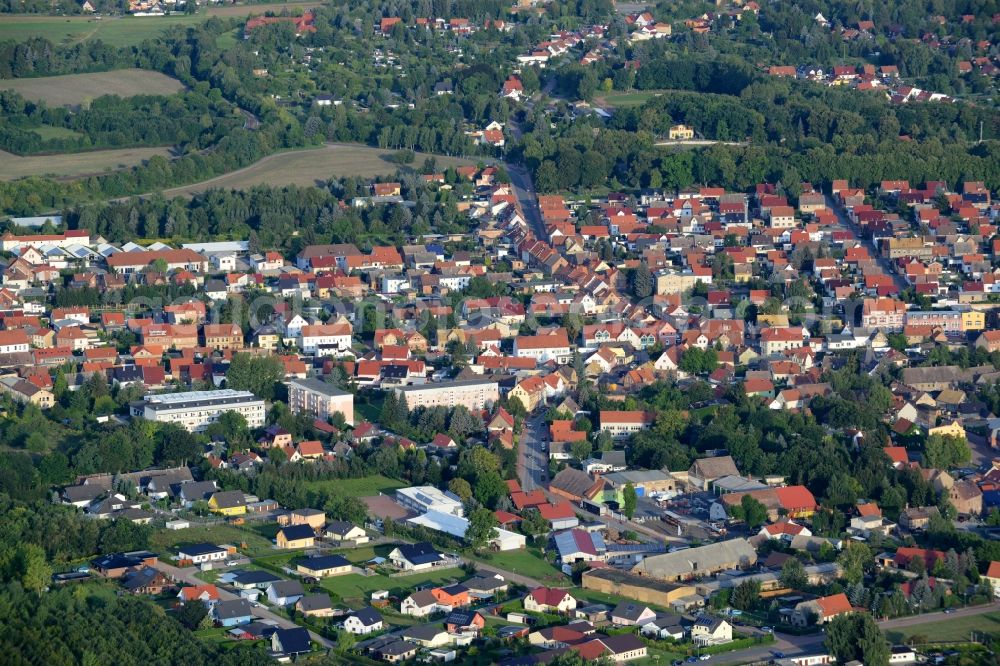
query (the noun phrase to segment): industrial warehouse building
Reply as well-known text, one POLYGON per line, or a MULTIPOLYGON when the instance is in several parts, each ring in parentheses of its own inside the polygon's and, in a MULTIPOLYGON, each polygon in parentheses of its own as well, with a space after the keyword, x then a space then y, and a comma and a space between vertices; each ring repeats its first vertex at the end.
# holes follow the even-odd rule
MULTIPOLYGON (((452 514, 435 511, 429 511, 422 515, 408 520, 410 524, 417 525, 448 534, 457 538, 463 539, 470 523, 467 519, 452 514)), ((492 548, 502 551, 517 550, 526 546, 526 536, 500 528, 496 528, 497 534, 489 543, 492 548)))
POLYGON ((638 575, 666 581, 682 581, 704 576, 709 576, 726 570, 746 568, 755 564, 757 560, 756 549, 745 539, 740 538, 710 544, 696 548, 690 548, 669 553, 647 557, 633 567, 632 572, 638 575))

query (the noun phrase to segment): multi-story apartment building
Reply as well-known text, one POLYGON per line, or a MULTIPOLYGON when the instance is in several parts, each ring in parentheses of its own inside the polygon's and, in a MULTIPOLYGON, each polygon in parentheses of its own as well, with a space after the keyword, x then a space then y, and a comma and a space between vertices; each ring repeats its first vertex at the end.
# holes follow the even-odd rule
POLYGON ((299 346, 302 353, 310 355, 325 355, 329 356, 351 351, 352 339, 352 329, 350 323, 337 323, 335 324, 320 324, 303 326, 299 335, 299 346))
POLYGON ((212 349, 242 349, 244 346, 243 332, 239 325, 235 324, 206 324, 203 328, 203 335, 205 342, 205 346, 212 349))
POLYGON ((769 221, 771 229, 787 229, 794 228, 796 224, 794 216, 794 209, 789 206, 773 206, 769 212, 769 221))
POLYGON ((133 417, 141 417, 151 421, 174 423, 192 432, 202 432, 223 413, 231 411, 242 414, 251 429, 263 427, 265 420, 265 402, 249 392, 226 389, 217 391, 192 391, 180 393, 146 395, 143 400, 131 403, 131 413, 133 417))
POLYGON ((517 336, 514 340, 514 356, 518 358, 533 358, 541 364, 553 360, 561 364, 568 363, 572 358, 568 337, 565 329, 559 329, 549 335, 517 336))
POLYGON ((761 330, 760 337, 760 347, 764 356, 774 356, 790 349, 799 349, 807 344, 804 330, 801 326, 791 328, 766 328, 761 330))
POLYGON ((141 271, 146 268, 161 260, 166 270, 188 270, 200 272, 207 272, 209 262, 204 256, 192 250, 186 248, 176 249, 141 251, 119 252, 108 256, 106 260, 108 268, 120 273, 127 274, 141 271))
POLYGON ((863 309, 861 321, 861 326, 865 328, 878 328, 884 332, 903 330, 906 307, 905 303, 891 298, 866 298, 863 302, 863 309))
POLYGON ((0 331, 0 354, 7 354, 19 352, 30 352, 30 342, 27 333, 24 329, 13 329, 11 330, 0 331))
POLYGON ((964 331, 963 320, 963 313, 953 310, 938 310, 936 311, 910 311, 905 313, 905 324, 909 326, 912 325, 922 325, 926 326, 939 327, 946 333, 960 333, 964 331))
POLYGON ((903 257, 915 257, 921 259, 931 260, 934 256, 934 243, 925 243, 924 238, 918 237, 916 238, 890 238, 884 241, 882 247, 883 256, 890 259, 895 259, 903 257))
POLYGON ((483 409, 489 404, 497 402, 499 398, 499 386, 497 382, 477 379, 399 387, 395 389, 397 394, 406 398, 408 408, 445 406, 449 408, 459 405, 463 405, 471 411, 475 412, 483 409))
POLYGON ((305 412, 313 414, 322 420, 326 420, 338 412, 342 414, 348 424, 354 425, 353 402, 353 394, 343 391, 328 383, 314 378, 306 379, 294 379, 289 383, 288 396, 289 408, 295 413, 301 413, 305 412))

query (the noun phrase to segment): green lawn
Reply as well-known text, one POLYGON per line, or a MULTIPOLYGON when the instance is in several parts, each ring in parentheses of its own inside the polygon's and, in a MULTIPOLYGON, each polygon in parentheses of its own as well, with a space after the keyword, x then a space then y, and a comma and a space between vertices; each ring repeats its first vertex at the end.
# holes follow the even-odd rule
POLYGON ((274 548, 272 543, 254 530, 236 527, 224 524, 218 525, 194 527, 180 530, 168 530, 164 529, 156 532, 151 536, 150 543, 151 549, 161 554, 175 555, 176 546, 207 542, 215 544, 229 544, 239 547, 246 542, 248 554, 273 552, 274 548))
POLYGON ((82 136, 82 134, 73 130, 60 127, 48 126, 44 125, 36 128, 32 128, 32 132, 39 135, 43 140, 58 139, 73 139, 82 136))
POLYGON ((961 641, 970 639, 970 632, 995 635, 1000 634, 1000 612, 991 612, 980 615, 951 619, 947 619, 915 626, 889 630, 884 632, 889 640, 895 643, 902 643, 914 636, 923 637, 927 642, 946 641, 961 641))
POLYGON ((538 549, 527 548, 521 550, 492 553, 485 553, 473 559, 487 567, 492 566, 501 569, 533 578, 547 584, 556 586, 569 584, 570 579, 553 565, 545 561, 538 549))
POLYGON ((371 592, 378 590, 389 590, 391 595, 402 598, 409 594, 419 585, 430 583, 437 585, 448 584, 459 581, 467 577, 461 569, 454 568, 441 571, 434 571, 392 578, 382 575, 365 576, 354 574, 326 578, 321 581, 321 586, 333 595, 335 595, 349 605, 357 606, 368 602, 371 592))
POLYGON ((373 422, 377 422, 382 408, 383 398, 381 394, 376 395, 371 392, 363 392, 356 397, 355 402, 355 412, 360 415, 363 419, 373 422))
POLYGON ((391 494, 397 489, 406 486, 404 482, 379 475, 354 479, 334 479, 310 481, 305 481, 301 484, 308 489, 325 490, 331 493, 338 492, 356 497, 371 496, 381 494, 391 494))
MULTIPOLYGON (((216 627, 208 629, 201 629, 192 633, 200 640, 207 643, 220 645, 223 649, 233 649, 242 644, 246 644, 248 641, 238 641, 229 637, 228 632, 230 628, 216 627)), ((256 641, 250 641, 251 644, 256 641)))
POLYGON ((603 96, 603 100, 609 105, 616 108, 632 108, 641 106, 654 97, 661 95, 663 91, 654 90, 648 91, 628 93, 614 93, 603 96))

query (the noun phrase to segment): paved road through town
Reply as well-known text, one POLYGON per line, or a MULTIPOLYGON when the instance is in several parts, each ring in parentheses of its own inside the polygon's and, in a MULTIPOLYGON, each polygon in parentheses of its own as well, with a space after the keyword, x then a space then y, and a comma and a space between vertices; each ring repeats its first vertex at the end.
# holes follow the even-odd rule
MULTIPOLYGON (((818 653, 824 650, 825 633, 803 636, 794 636, 777 632, 775 636, 776 640, 773 644, 736 651, 712 658, 711 663, 730 665, 745 664, 768 660, 774 657, 774 652, 782 652, 787 657, 818 653)), ((879 627, 884 632, 894 629, 906 628, 967 617, 975 616, 998 611, 998 603, 956 609, 953 613, 947 614, 940 612, 911 616, 880 622, 879 627)))
POLYGON ((908 285, 903 277, 895 271, 891 262, 882 256, 875 244, 869 239, 862 237, 859 229, 849 218, 846 211, 833 196, 826 194, 825 198, 828 209, 834 212, 838 219, 839 225, 845 230, 851 233, 855 240, 863 244, 885 273, 891 277, 900 291, 906 289, 908 285))
POLYGON ((548 456, 544 449, 545 422, 543 416, 535 416, 526 419, 519 440, 518 463, 518 475, 521 484, 522 490, 527 491, 546 487, 548 464, 548 456))

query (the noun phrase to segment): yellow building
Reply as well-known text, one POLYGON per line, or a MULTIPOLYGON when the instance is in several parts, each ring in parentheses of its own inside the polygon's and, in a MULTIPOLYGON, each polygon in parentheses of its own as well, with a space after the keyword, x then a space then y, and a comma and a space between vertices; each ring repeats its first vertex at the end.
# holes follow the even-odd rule
POLYGON ((278 548, 285 549, 300 549, 313 547, 315 543, 315 531, 310 525, 302 524, 281 528, 276 535, 276 544, 278 548))
POLYGON ((233 516, 245 514, 247 510, 245 497, 242 491, 221 491, 213 494, 208 502, 210 509, 215 513, 226 516, 233 516))
POLYGON ((588 589, 645 603, 649 603, 686 610, 687 599, 693 599, 696 594, 696 587, 685 583, 676 583, 656 580, 622 571, 602 568, 585 571, 582 578, 582 588, 588 589))
POLYGON ((945 424, 929 429, 927 434, 930 436, 934 435, 958 437, 962 439, 966 439, 966 433, 963 427, 956 421, 946 424, 945 424))
POLYGON ((679 124, 671 127, 668 132, 668 138, 671 140, 690 140, 694 138, 695 133, 693 127, 688 126, 683 124, 679 124))
POLYGON ((962 331, 977 331, 985 329, 985 313, 980 311, 971 310, 962 312, 962 331))

